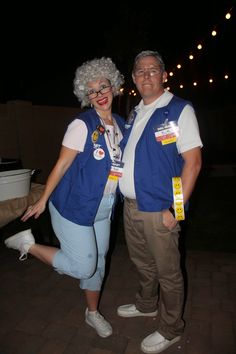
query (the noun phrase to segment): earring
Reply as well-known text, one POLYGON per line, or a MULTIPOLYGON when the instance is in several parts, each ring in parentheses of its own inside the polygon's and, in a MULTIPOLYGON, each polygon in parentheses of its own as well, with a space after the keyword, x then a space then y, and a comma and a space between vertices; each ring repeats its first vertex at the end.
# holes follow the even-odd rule
POLYGON ((93 104, 90 104, 90 107, 93 108, 93 104))

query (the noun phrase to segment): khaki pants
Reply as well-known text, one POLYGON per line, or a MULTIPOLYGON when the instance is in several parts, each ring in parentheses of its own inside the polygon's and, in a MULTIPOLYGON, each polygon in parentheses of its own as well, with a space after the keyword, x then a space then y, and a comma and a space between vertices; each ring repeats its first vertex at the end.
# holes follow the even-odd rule
POLYGON ((165 338, 170 339, 182 334, 184 326, 182 318, 184 297, 184 289, 183 278, 180 263, 180 255, 178 247, 178 242, 180 227, 178 224, 174 229, 170 231, 162 224, 162 212, 146 212, 138 211, 136 200, 125 198, 124 207, 124 225, 126 240, 129 252, 130 258, 137 268, 139 276, 140 288, 136 296, 136 306, 139 311, 144 312, 154 312, 158 306, 157 329, 165 338))

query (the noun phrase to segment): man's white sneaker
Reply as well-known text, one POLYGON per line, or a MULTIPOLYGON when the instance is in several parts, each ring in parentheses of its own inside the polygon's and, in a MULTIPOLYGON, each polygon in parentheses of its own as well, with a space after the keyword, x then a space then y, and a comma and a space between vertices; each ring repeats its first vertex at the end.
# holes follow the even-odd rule
POLYGON ((147 317, 153 317, 157 316, 158 311, 157 310, 153 312, 149 312, 147 313, 141 312, 136 308, 135 304, 129 304, 125 305, 119 306, 117 310, 117 314, 122 317, 128 317, 126 318, 132 317, 136 317, 140 316, 147 317))
POLYGON ((4 242, 6 246, 6 247, 18 250, 20 251, 20 255, 19 260, 22 261, 26 260, 27 258, 27 254, 30 247, 34 244, 35 244, 35 240, 34 237, 31 232, 31 229, 27 229, 12 236, 6 239, 4 242))
POLYGON ((170 340, 165 339, 159 332, 155 331, 155 332, 151 334, 144 339, 141 344, 141 350, 145 353, 154 354, 159 353, 163 351, 173 344, 179 341, 181 338, 182 337, 178 336, 170 340))
POLYGON ((104 338, 109 336, 111 335, 113 331, 111 325, 105 319, 98 311, 91 311, 91 312, 86 309, 85 316, 85 320, 87 324, 94 328, 99 336, 104 338))

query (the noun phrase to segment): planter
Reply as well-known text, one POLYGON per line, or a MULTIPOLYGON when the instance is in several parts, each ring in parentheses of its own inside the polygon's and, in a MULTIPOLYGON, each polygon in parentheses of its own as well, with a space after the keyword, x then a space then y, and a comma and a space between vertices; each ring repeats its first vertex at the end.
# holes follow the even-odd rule
POLYGON ((35 170, 27 169, 20 169, 16 170, 12 170, 1 172, 0 173, 0 201, 4 201, 4 200, 23 197, 28 195, 30 190, 30 186, 31 178, 35 170))

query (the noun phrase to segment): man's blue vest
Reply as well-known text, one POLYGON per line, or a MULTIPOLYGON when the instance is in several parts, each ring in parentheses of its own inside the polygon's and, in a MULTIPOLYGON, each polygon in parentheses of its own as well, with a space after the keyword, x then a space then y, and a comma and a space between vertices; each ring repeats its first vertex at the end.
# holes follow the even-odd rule
MULTIPOLYGON (((101 124, 99 117, 94 109, 89 109, 88 111, 80 113, 76 118, 83 120, 88 128, 88 133, 83 153, 79 153, 71 165, 52 194, 50 200, 61 215, 65 218, 77 224, 88 226, 92 226, 100 203, 111 167, 111 160, 107 146, 105 141, 104 134, 99 134, 97 142, 92 142, 92 136, 95 131, 97 131, 97 127, 101 124), (93 153, 99 146, 105 153, 105 157, 99 160, 94 157, 93 153)), ((116 114, 113 114, 114 117, 123 135, 124 133, 124 119, 116 114)))
MULTIPOLYGON (((178 121, 180 115, 183 109, 186 105, 191 103, 175 96, 174 95, 169 104, 161 108, 157 108, 153 113, 148 122, 136 146, 135 152, 134 171, 134 178, 136 198, 139 211, 157 212, 169 208, 173 202, 172 177, 181 175, 184 161, 182 157, 178 152, 176 145, 176 143, 172 143, 163 145, 155 139, 155 132, 158 126, 166 121, 178 121)), ((134 118, 130 125, 129 122, 125 125, 127 129, 123 140, 122 141, 122 147, 124 147, 130 134, 135 117, 134 118)))

